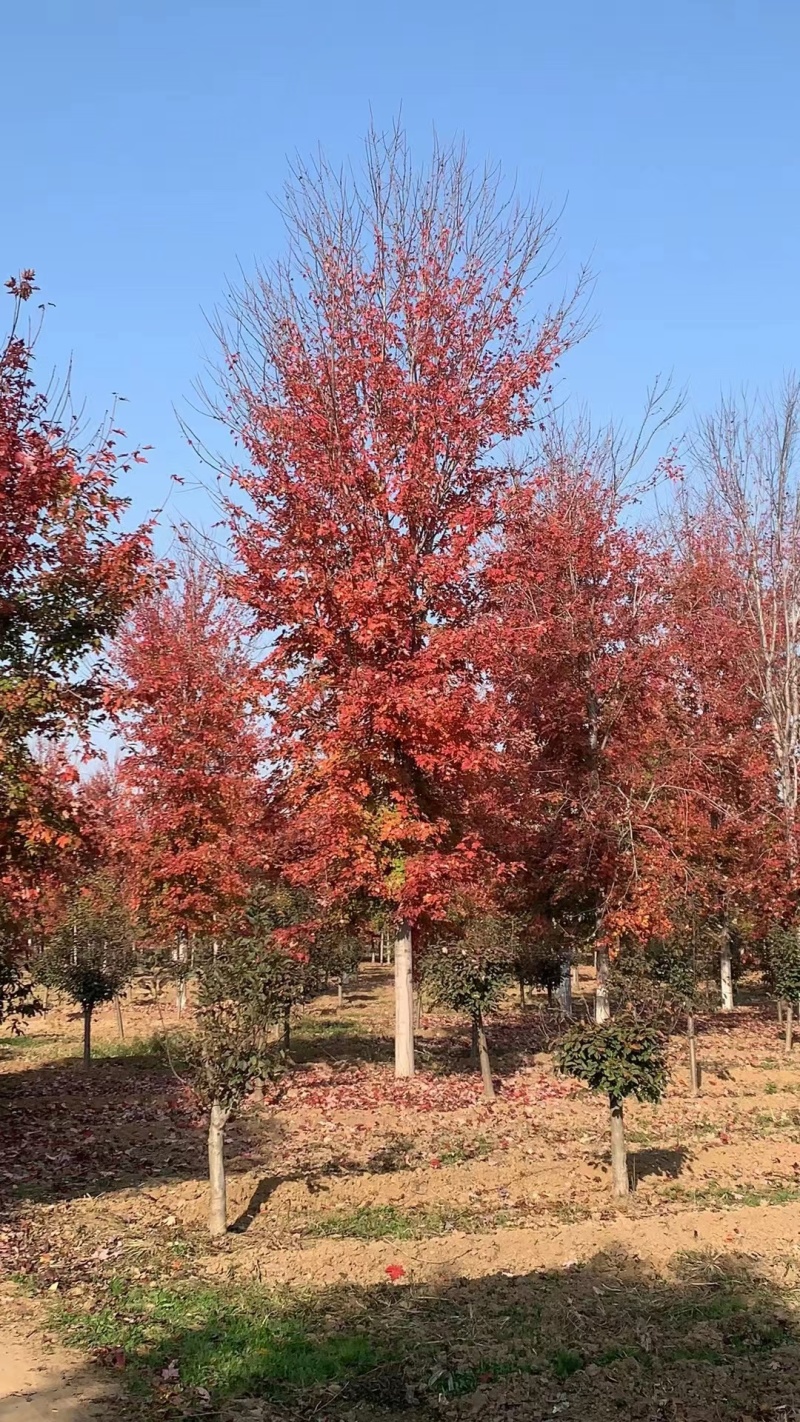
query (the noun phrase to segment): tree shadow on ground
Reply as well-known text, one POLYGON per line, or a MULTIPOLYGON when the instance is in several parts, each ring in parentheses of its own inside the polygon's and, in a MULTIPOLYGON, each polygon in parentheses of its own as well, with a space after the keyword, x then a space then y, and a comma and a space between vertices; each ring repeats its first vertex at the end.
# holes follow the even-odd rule
MULTIPOLYGON (((292 1036, 289 1055, 300 1066, 328 1061, 390 1065, 394 1060, 394 1038, 388 1033, 371 1030, 369 1024, 346 1018, 346 1010, 338 1021, 334 1013, 301 1019, 292 1036)), ((492 1067, 499 1076, 510 1075, 531 1064, 536 1055, 550 1051, 564 1027, 564 1018, 543 1004, 518 1011, 504 1020, 494 1019, 487 1027, 492 1067)), ((449 1022, 434 1034, 426 1027, 415 1036, 417 1068, 439 1074, 472 1075, 479 1071, 472 1059, 469 1023, 463 1020, 456 1023, 449 1022)))
MULTIPOLYGON (((635 1257, 600 1253, 583 1265, 545 1271, 409 1284, 350 1285, 270 1292, 260 1285, 167 1284, 156 1293, 116 1282, 109 1293, 116 1316, 102 1310, 104 1337, 125 1350, 130 1363, 123 1377, 145 1407, 158 1399, 158 1417, 202 1417, 205 1404, 191 1408, 198 1388, 207 1388, 220 1422, 272 1422, 314 1418, 318 1422, 400 1422, 409 1415, 462 1422, 478 1417, 506 1422, 539 1422, 556 1415, 601 1422, 746 1422, 747 1418, 786 1422, 800 1415, 800 1335, 785 1290, 743 1256, 684 1256, 667 1276, 654 1274, 635 1257), (164 1369, 180 1382, 169 1392, 162 1381, 164 1369)), ((75 1315, 77 1336, 90 1347, 96 1322, 85 1314, 75 1315)), ((153 1417, 132 1407, 130 1417, 153 1417)))
POLYGON ((678 1147, 673 1149, 646 1149, 628 1152, 628 1171, 631 1184, 634 1189, 637 1182, 649 1176, 657 1176, 674 1179, 679 1177, 690 1154, 686 1147, 678 1147))
MULTIPOLYGON (((5 1215, 13 1214, 23 1201, 47 1202, 172 1181, 207 1177, 207 1127, 182 1083, 155 1055, 97 1058, 88 1072, 73 1058, 39 1066, 21 1063, 17 1071, 5 1069, 0 1075, 0 1201, 5 1215)), ((246 1169, 268 1163, 274 1156, 280 1132, 279 1120, 244 1114, 233 1121, 226 1133, 229 1159, 247 1154, 246 1169)))

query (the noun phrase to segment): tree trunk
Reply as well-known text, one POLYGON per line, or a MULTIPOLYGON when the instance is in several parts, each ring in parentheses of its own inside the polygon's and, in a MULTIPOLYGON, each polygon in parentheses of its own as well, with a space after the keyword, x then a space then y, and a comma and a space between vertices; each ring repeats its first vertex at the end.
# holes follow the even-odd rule
POLYGON ((790 1000, 785 1003, 785 1037, 784 1046, 786 1054, 790 1054, 793 1047, 793 1005, 790 1000))
POLYGON ((493 1082, 485 1028, 482 1017, 479 1013, 473 1020, 477 1035, 478 1052, 483 1086, 484 1102, 494 1102, 496 1098, 493 1082))
POLYGON ((730 933, 727 927, 723 932, 721 947, 721 971, 720 975, 721 995, 722 1011, 731 1011, 734 1007, 734 1001, 730 933))
POLYGON ((610 1019, 609 983, 610 963, 608 950, 605 948, 596 950, 596 969, 597 979, 595 1001, 595 1023, 602 1024, 610 1019))
POLYGON ((697 1059, 695 1021, 694 1014, 690 1012, 687 1016, 687 1033, 689 1068, 689 1078, 690 1092, 693 1097, 697 1097, 699 1086, 699 1079, 697 1059))
POLYGON ((419 1032, 421 1026, 422 1006, 422 998, 421 991, 418 989, 414 995, 414 1027, 415 1033, 419 1032))
POLYGON ((284 1007, 283 1020, 283 1047, 284 1051, 288 1052, 290 1048, 291 1034, 291 1005, 287 1003, 284 1007))
POLYGON ((339 977, 337 985, 337 1005, 338 1009, 342 1009, 344 1002, 344 996, 343 981, 341 977, 339 977))
POLYGON ((572 993, 577 993, 580 988, 580 969, 578 963, 573 963, 571 969, 571 989, 572 993))
POLYGON ((83 1065, 86 1070, 90 1069, 91 1063, 91 1028, 93 1005, 83 1005, 83 1065))
POLYGON ((182 1016, 186 1008, 187 994, 185 968, 188 961, 188 946, 185 939, 180 939, 177 952, 178 974, 178 980, 176 992, 176 1002, 178 1017, 182 1016))
POLYGON ((558 1006, 565 1017, 571 1018, 573 1014, 572 993, 572 972, 569 960, 565 958, 561 964, 561 979, 555 994, 558 1006))
POLYGON ((612 1166, 612 1182, 613 1194, 618 1197, 626 1197, 629 1192, 629 1184, 624 1129, 623 1105, 611 1101, 610 1107, 611 1162, 612 1166))
POLYGON ((410 925, 404 923, 398 926, 394 942, 395 978, 395 1076, 400 1078, 413 1077, 415 1069, 413 1023, 412 936, 410 925))
POLYGON ((208 1138, 209 1181, 210 1185, 209 1208, 209 1229, 211 1236, 217 1238, 225 1235, 227 1228, 227 1215, 226 1184, 224 1154, 224 1133, 229 1114, 215 1098, 210 1110, 208 1138))
POLYGON ((121 1006, 121 1001, 119 995, 115 995, 114 1002, 115 1007, 118 1036, 120 1041, 125 1041, 125 1036, 124 1025, 121 1006))
POLYGON ((479 1054, 478 1031, 477 1020, 473 1017, 471 1021, 470 1065, 476 1070, 479 1065, 479 1054))
POLYGON ((526 1008, 525 985, 524 979, 520 976, 518 982, 519 980, 520 1005, 523 1010, 526 1008))

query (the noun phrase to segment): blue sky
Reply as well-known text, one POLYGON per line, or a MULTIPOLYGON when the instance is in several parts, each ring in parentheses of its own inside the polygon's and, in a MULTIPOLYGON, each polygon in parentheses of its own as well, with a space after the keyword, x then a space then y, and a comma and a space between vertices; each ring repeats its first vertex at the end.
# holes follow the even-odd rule
MULTIPOLYGON (((172 405, 185 410, 209 340, 204 314, 222 297, 226 276, 278 252, 282 231, 271 201, 284 180, 287 158, 323 143, 334 158, 356 156, 370 116, 387 125, 400 109, 413 143, 424 157, 434 127, 445 138, 463 133, 475 158, 494 157, 562 214, 559 269, 567 280, 588 259, 596 276, 591 305, 596 330, 563 367, 564 388, 602 417, 635 418, 653 375, 670 370, 702 409, 733 385, 768 386, 800 362, 800 6, 793 0, 560 1, 498 0, 489 5, 439 0, 268 3, 264 0, 33 0, 3 9, 2 30, 6 144, 0 214, 0 273, 35 265, 44 295, 53 302, 41 351, 42 365, 74 356, 74 386, 98 416, 115 390, 128 397, 123 419, 133 440, 156 446, 135 490, 137 511, 162 501, 170 473, 195 478, 195 467, 177 425, 172 405)), ((206 517, 203 497, 185 489, 170 499, 172 516, 206 517)))

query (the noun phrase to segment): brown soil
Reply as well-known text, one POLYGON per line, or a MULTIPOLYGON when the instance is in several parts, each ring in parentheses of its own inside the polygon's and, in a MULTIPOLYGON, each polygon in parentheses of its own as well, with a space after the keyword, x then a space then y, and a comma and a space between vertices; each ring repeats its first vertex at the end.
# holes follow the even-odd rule
MULTIPOLYGON (((32 1025, 28 1042, 0 1059, 0 1181, 9 1208, 0 1239, 9 1270, 32 1269, 40 1281, 61 1278, 65 1259, 77 1260, 72 1288, 81 1290, 83 1276, 123 1258, 145 1275, 150 1253, 177 1245, 189 1249, 193 1273, 323 1288, 386 1284, 386 1265, 401 1264, 408 1282, 442 1288, 457 1280, 512 1280, 544 1270, 562 1270, 616 1252, 662 1272, 680 1251, 744 1256, 800 1271, 800 1057, 783 1059, 780 1030, 768 1007, 756 1003, 700 1022, 701 1096, 689 1097, 683 1042, 674 1039, 671 1086, 661 1108, 633 1104, 626 1112, 630 1167, 637 1189, 623 1207, 610 1198, 606 1111, 601 1100, 554 1076, 546 1049, 553 1030, 539 1006, 506 1014, 491 1034, 499 1098, 493 1107, 482 1104, 479 1076, 470 1070, 464 1025, 432 1014, 422 1018, 419 1075, 412 1084, 395 1084, 390 1063, 391 989, 388 971, 368 968, 340 1014, 333 997, 321 999, 298 1025, 295 1069, 272 1101, 253 1101, 229 1133, 229 1217, 236 1224, 221 1249, 205 1243, 205 1128, 188 1095, 169 1069, 146 1058, 102 1059, 85 1075, 77 1059, 81 1027, 76 1015, 59 1007, 32 1025), (352 1237, 363 1214, 378 1208, 392 1212, 383 1238, 352 1237)), ((24 1351, 27 1322, 19 1323, 7 1349, 1 1339, 0 1422, 51 1415, 89 1418, 90 1391, 71 1400, 61 1379, 76 1372, 73 1358, 24 1351), (51 1411, 7 1411, 38 1376, 40 1397, 54 1400, 51 1411)), ((144 1038, 176 1022, 175 1008, 138 1000, 124 1006, 128 1038, 144 1038)), ((117 1041, 114 1009, 99 1011, 94 1036, 100 1049, 117 1041)), ((470 1416, 466 1401, 453 1416, 470 1416)), ((177 1257, 176 1276, 189 1267, 177 1257)))
POLYGON ((49 1342, 42 1332, 40 1315, 29 1305, 8 1294, 2 1298, 4 1322, 0 1326, 0 1422, 50 1422, 55 1417, 61 1422, 108 1422, 121 1415, 122 1402, 117 1387, 88 1368, 81 1357, 49 1342))

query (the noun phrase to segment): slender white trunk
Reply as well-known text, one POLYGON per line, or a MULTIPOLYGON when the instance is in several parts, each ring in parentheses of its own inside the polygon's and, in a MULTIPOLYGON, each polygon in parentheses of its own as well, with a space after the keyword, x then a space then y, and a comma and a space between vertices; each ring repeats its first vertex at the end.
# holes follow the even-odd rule
POLYGON ((695 1018, 693 1013, 688 1013, 687 1018, 687 1033, 689 1068, 689 1083, 691 1096, 696 1098, 699 1088, 699 1077, 696 1047, 696 1035, 695 1018))
POLYGON ((573 1008, 572 999, 572 972, 569 960, 565 958, 561 963, 561 980, 556 989, 555 995, 558 1006, 566 1017, 572 1017, 573 1008))
POLYGON ((225 1235, 227 1228, 227 1215, 226 1184, 224 1154, 224 1133, 229 1114, 216 1099, 210 1109, 208 1140, 209 1181, 210 1185, 209 1206, 209 1230, 212 1237, 220 1237, 225 1235))
POLYGON ((606 948, 596 950, 596 974, 597 978, 595 1000, 595 1022, 599 1024, 608 1021, 610 1017, 609 981, 610 965, 609 954, 606 948))
POLYGON ((787 1055, 791 1053, 793 1048, 793 1004, 788 1000, 785 1005, 785 1036, 784 1043, 785 1051, 787 1055))
POLYGON ((721 998, 723 1011, 731 1011, 734 1007, 734 1001, 732 963, 730 936, 729 932, 726 928, 723 933, 721 948, 721 998))
POLYGON ((614 1195, 618 1197, 626 1197, 629 1192, 629 1186, 624 1129, 623 1104, 616 1104, 612 1102, 610 1108, 611 1157, 613 1190, 614 1195))
POLYGON ((124 1024, 120 998, 118 994, 114 996, 114 1002, 116 1017, 118 1036, 121 1042, 125 1040, 124 1024))
POLYGON ((399 926, 396 933, 394 947, 395 975, 395 1076, 401 1078, 413 1076, 415 1067, 414 1060, 412 952, 412 935, 410 926, 404 923, 399 926))

